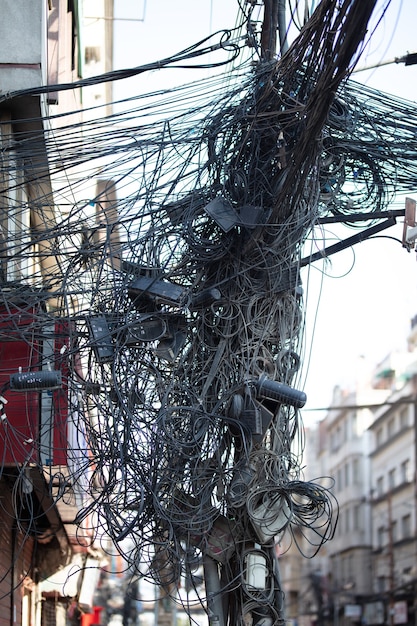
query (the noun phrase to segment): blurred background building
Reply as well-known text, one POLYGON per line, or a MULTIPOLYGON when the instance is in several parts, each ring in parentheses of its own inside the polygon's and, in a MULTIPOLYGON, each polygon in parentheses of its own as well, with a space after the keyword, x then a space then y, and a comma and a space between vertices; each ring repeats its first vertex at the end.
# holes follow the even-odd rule
MULTIPOLYGON (((335 388, 332 402, 324 418, 306 431, 306 476, 311 480, 321 476, 334 478, 333 491, 339 503, 339 517, 334 538, 312 559, 305 558, 296 551, 281 558, 283 585, 290 600, 288 617, 300 624, 415 624, 417 588, 416 469, 416 442, 417 406, 416 402, 417 356, 416 348, 417 328, 413 318, 408 341, 409 351, 389 354, 382 362, 371 367, 362 360, 358 363, 356 388, 346 390, 335 388)), ((304 550, 307 556, 310 549, 307 543, 304 550)))

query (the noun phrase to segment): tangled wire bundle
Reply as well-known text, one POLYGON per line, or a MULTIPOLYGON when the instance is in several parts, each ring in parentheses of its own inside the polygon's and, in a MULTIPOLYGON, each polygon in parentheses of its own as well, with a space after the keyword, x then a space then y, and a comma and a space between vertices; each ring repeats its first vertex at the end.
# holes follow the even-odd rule
MULTIPOLYGON (((247 612, 270 615, 276 624, 281 618, 281 594, 273 548, 276 534, 299 527, 316 548, 332 536, 337 508, 330 491, 316 483, 302 483, 300 461, 293 451, 293 441, 301 435, 298 412, 306 398, 297 388, 303 324, 303 295, 299 272, 302 247, 318 219, 332 214, 349 224, 349 215, 384 210, 396 192, 408 189, 416 181, 416 106, 347 81, 348 69, 361 43, 374 2, 324 0, 288 52, 281 59, 241 64, 225 76, 216 76, 175 89, 132 99, 130 109, 80 125, 50 118, 54 131, 40 135, 15 121, 13 134, 3 121, 2 184, 10 205, 8 217, 2 217, 1 268, 3 282, 0 329, 3 346, 12 340, 30 348, 29 371, 62 371, 65 384, 52 393, 55 404, 68 418, 54 444, 66 449, 68 470, 55 495, 60 499, 69 480, 78 494, 89 494, 77 517, 79 525, 93 511, 97 517, 97 532, 111 536, 135 574, 146 575, 171 594, 183 572, 190 572, 200 559, 217 564, 224 594, 231 590, 229 622, 237 625, 247 612), (260 543, 269 578, 262 592, 247 584, 247 559, 260 543)), ((29 439, 5 417, 0 427, 6 448, 24 449, 28 463, 43 462, 39 436, 29 439)), ((7 372, 2 368, 3 395, 7 395, 7 372)), ((19 367, 18 356, 6 367, 19 367)))

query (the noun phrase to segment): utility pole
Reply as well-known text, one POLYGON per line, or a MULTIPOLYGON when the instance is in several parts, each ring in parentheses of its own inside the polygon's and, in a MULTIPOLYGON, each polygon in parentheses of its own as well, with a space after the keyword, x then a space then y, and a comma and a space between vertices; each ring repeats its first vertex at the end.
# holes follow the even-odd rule
MULTIPOLYGON (((207 608, 208 618, 210 626, 225 626, 228 621, 228 598, 224 588, 219 566, 215 559, 206 552, 203 556, 203 561, 207 608)), ((266 63, 271 62, 276 58, 277 48, 277 33, 280 32, 281 52, 285 49, 286 41, 285 6, 286 0, 264 0, 264 14, 261 33, 261 60, 266 63)), ((259 570, 263 571, 255 556, 255 561, 247 566, 247 574, 251 579, 251 584, 256 585, 252 578, 259 570)), ((280 594, 276 604, 277 613, 281 614, 281 620, 283 609, 280 594)), ((278 578, 272 571, 274 567, 274 556, 272 556, 270 565, 269 578, 278 578)), ((259 613, 262 614, 262 606, 259 613)))
POLYGON ((286 13, 286 0, 264 0, 264 16, 261 34, 261 55, 263 60, 268 61, 275 59, 277 51, 277 32, 279 37, 279 45, 281 56, 288 50, 287 28, 286 13))
POLYGON ((261 33, 261 55, 263 60, 268 61, 272 60, 276 56, 278 20, 278 8, 279 0, 264 0, 264 15, 261 33))

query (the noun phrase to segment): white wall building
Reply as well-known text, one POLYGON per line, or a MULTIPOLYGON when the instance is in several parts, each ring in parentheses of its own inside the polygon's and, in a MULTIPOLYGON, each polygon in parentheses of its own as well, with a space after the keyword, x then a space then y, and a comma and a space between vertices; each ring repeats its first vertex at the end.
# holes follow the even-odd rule
POLYGON ((371 456, 372 474, 372 534, 374 555, 373 562, 373 592, 393 610, 398 610, 398 602, 402 602, 413 590, 409 583, 415 582, 417 573, 416 510, 417 505, 415 476, 416 458, 416 378, 412 375, 400 389, 394 389, 387 402, 376 412, 374 421, 370 429, 373 439, 371 456))
POLYGON ((414 623, 417 572, 416 481, 416 430, 417 352, 413 351, 417 334, 414 327, 409 339, 409 352, 391 354, 370 373, 365 367, 357 374, 358 382, 354 390, 346 391, 335 388, 331 406, 325 418, 319 423, 314 437, 307 436, 307 459, 315 457, 306 467, 307 480, 317 478, 317 469, 334 480, 333 492, 339 504, 339 518, 334 538, 326 543, 311 561, 300 556, 302 589, 299 594, 298 614, 302 624, 350 624, 365 620, 367 624, 414 623), (314 573, 321 577, 319 595, 314 587, 314 573))

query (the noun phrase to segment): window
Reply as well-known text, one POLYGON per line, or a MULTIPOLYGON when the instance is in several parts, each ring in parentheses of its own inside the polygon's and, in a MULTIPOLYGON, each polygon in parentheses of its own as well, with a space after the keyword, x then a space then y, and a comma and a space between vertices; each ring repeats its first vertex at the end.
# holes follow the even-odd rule
POLYGON ((343 430, 343 442, 345 442, 349 440, 349 424, 347 419, 345 419, 342 424, 343 430))
POLYGON ((402 574, 402 578, 401 576, 403 582, 406 583, 411 581, 413 577, 413 568, 411 567, 405 567, 407 568, 403 568, 402 574))
POLYGON ((401 463, 400 469, 401 473, 401 482, 403 483, 407 482, 411 482, 410 467, 410 460, 408 459, 401 463))
POLYGON ((383 442, 383 428, 381 427, 377 429, 376 434, 376 445, 379 447, 383 442))
POLYGON ((392 541, 394 542, 398 541, 398 525, 396 520, 393 520, 391 524, 392 541))
POLYGON ((388 438, 392 437, 395 432, 395 416, 388 421, 387 428, 387 430, 388 438))
POLYGON ((339 447, 339 436, 338 431, 334 430, 333 430, 330 435, 330 443, 331 449, 332 451, 336 451, 339 447))
POLYGON ((96 46, 86 46, 85 49, 85 63, 87 64, 92 63, 96 63, 100 62, 101 58, 101 51, 100 47, 96 46))
POLYGON ((381 476, 377 479, 376 490, 377 488, 377 496, 382 496, 384 492, 384 478, 385 477, 381 476))
POLYGON ((21 160, 19 160, 13 147, 13 133, 9 115, 0 114, 0 150, 2 154, 2 170, 0 174, 0 195, 6 199, 7 207, 2 207, 0 219, 0 279, 5 282, 19 282, 28 278, 31 273, 30 268, 29 239, 30 227, 30 213, 23 178, 23 170, 21 160))
POLYGON ((339 491, 343 488, 342 481, 342 472, 340 468, 337 471, 337 482, 336 480, 337 486, 336 484, 338 492, 339 491))
POLYGON ((357 485, 361 484, 360 475, 360 459, 356 458, 354 458, 352 464, 353 484, 357 485))
POLYGON ((348 569, 347 574, 347 578, 348 582, 352 581, 352 579, 354 575, 354 568, 353 563, 354 565, 354 559, 353 555, 349 555, 347 565, 348 569))
POLYGON ((401 430, 407 428, 408 424, 408 407, 403 407, 400 411, 399 416, 400 426, 401 430))
POLYGON ((350 532, 350 511, 349 509, 345 509, 344 513, 345 519, 345 530, 347 533, 350 532))
POLYGON ((350 470, 349 463, 346 463, 344 467, 344 483, 346 487, 349 486, 350 482, 350 470))
POLYGON ((388 481, 389 489, 394 489, 396 485, 396 468, 393 468, 389 471, 388 476, 388 481))
POLYGON ((351 424, 353 438, 354 437, 358 436, 358 422, 357 413, 355 410, 353 413, 352 411, 351 424))
POLYGON ((361 506, 357 504, 358 505, 354 505, 353 510, 353 530, 357 531, 362 529, 361 520, 361 506))
POLYGON ((378 548, 382 548, 384 544, 385 530, 384 526, 380 526, 377 530, 377 544, 378 548))
POLYGON ((411 514, 407 514, 402 517, 401 523, 402 533, 402 537, 403 539, 407 538, 411 536, 411 514))

